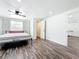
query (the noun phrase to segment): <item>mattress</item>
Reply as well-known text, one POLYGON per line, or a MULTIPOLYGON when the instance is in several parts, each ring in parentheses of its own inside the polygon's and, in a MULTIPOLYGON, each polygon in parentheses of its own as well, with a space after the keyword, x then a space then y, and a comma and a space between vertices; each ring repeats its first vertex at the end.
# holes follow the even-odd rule
POLYGON ((31 38, 31 35, 27 33, 6 33, 8 34, 0 35, 0 43, 13 41, 21 40, 25 40, 26 38, 26 40, 31 38))

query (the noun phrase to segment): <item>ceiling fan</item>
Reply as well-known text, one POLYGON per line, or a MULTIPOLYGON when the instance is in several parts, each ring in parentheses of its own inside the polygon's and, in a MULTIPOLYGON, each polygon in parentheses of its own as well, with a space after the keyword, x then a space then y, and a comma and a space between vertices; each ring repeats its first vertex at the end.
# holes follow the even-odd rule
POLYGON ((15 14, 16 15, 22 16, 23 17, 27 17, 23 14, 24 13, 18 10, 7 10, 10 12, 15 14))

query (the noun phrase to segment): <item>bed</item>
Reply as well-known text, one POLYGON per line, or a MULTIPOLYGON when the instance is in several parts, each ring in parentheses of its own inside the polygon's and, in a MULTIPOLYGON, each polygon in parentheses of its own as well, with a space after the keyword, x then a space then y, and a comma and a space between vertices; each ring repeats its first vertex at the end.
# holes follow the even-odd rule
POLYGON ((24 33, 24 31, 8 31, 8 33, 1 35, 0 36, 0 43, 2 43, 14 41, 24 40, 31 39, 31 35, 28 33, 24 33))
POLYGON ((27 41, 30 41, 31 42, 31 46, 32 44, 32 39, 30 34, 28 33, 23 32, 25 31, 7 31, 9 32, 3 35, 0 35, 0 49, 3 50, 11 49, 12 47, 12 49, 17 47, 21 47, 26 45, 30 42, 27 41))

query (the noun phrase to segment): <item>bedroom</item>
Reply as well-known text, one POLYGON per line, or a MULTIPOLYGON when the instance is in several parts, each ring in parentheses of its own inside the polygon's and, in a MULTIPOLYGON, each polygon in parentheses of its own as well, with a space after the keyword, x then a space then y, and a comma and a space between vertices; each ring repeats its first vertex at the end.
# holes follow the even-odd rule
POLYGON ((78 32, 78 26, 76 25, 78 22, 74 24, 69 24, 69 21, 72 20, 71 22, 77 20, 75 19, 79 17, 77 13, 79 13, 79 1, 77 0, 76 1, 72 0, 32 0, 34 1, 30 0, 0 0, 0 59, 78 59, 79 57, 79 51, 74 47, 79 47, 78 42, 78 40, 76 45, 75 40, 71 42, 71 40, 69 38, 70 33, 68 31, 73 32, 72 30, 76 31, 77 29, 78 32), (74 29, 76 28, 76 30, 74 29))

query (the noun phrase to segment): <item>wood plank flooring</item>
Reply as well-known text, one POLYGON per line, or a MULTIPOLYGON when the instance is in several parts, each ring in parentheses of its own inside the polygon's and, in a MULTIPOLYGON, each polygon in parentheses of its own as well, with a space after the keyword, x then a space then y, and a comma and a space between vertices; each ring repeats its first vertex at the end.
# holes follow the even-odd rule
POLYGON ((25 46, 13 49, 9 49, 5 51, 2 51, 1 49, 0 54, 0 59, 79 59, 79 51, 75 52, 77 51, 73 49, 68 47, 63 46, 48 40, 44 40, 40 39, 42 40, 36 39, 38 40, 33 40, 31 45, 31 41, 29 39, 29 44, 25 46))
POLYGON ((79 37, 75 36, 68 36, 68 46, 74 48, 79 49, 79 37))

